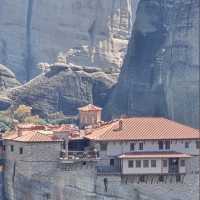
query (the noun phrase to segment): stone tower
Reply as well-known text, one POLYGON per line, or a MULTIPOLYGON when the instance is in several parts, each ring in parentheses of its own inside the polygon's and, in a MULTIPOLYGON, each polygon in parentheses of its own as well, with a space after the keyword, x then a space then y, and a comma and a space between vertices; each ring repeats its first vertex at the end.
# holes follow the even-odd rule
POLYGON ((80 128, 83 128, 87 126, 94 126, 98 124, 101 120, 101 114, 102 108, 95 106, 91 104, 89 104, 83 107, 81 107, 77 110, 79 110, 79 124, 80 128))

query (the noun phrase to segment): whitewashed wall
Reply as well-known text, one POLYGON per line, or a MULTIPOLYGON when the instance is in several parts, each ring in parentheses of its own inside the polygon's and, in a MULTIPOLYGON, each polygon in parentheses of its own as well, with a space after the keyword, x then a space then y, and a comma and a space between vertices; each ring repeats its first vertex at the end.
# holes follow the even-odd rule
MULTIPOLYGON (((123 159, 122 162, 122 173, 125 174, 164 174, 168 173, 169 168, 168 167, 163 167, 162 164, 163 159, 157 159, 151 158, 153 159, 123 159), (143 160, 149 160, 149 166, 148 168, 144 168, 143 165, 143 160), (128 166, 128 162, 129 160, 133 160, 134 163, 133 168, 129 168, 128 166), (140 168, 136 168, 136 160, 141 160, 141 166, 140 168), (151 167, 151 160, 156 160, 156 167, 151 167)), ((186 167, 181 167, 179 164, 179 172, 181 173, 185 173, 186 171, 186 167)), ((186 162, 189 162, 188 158, 187 160, 186 158, 186 162)), ((167 158, 166 160, 168 160, 167 158)))
MULTIPOLYGON (((172 140, 170 146, 170 150, 164 150, 166 149, 160 150, 159 150, 158 145, 158 141, 146 141, 142 143, 144 143, 144 147, 143 151, 175 151, 177 152, 186 153, 194 155, 198 155, 199 153, 199 149, 196 148, 196 141, 194 140, 172 140), (189 148, 185 148, 185 143, 186 141, 189 142, 189 148)), ((125 142, 126 141, 118 141, 116 142, 108 142, 107 150, 105 153, 105 151, 100 152, 100 155, 105 156, 115 156, 128 152, 130 152, 130 143, 135 143, 135 151, 140 151, 139 148, 139 143, 143 141, 139 141, 136 142, 132 141, 133 142, 129 141, 125 142)))

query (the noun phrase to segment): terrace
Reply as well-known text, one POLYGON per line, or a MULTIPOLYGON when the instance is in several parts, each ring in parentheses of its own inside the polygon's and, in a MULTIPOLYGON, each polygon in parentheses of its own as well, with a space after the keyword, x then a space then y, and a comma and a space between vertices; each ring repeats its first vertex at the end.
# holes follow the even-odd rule
POLYGON ((60 162, 63 163, 73 163, 77 161, 95 161, 99 159, 98 154, 98 152, 96 151, 70 151, 66 152, 62 151, 60 153, 60 162))

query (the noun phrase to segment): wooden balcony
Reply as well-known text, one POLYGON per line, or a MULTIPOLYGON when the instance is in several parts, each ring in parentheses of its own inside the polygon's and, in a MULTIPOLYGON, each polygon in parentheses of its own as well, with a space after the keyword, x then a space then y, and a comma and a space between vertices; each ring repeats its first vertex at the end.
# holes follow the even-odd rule
POLYGON ((61 152, 60 157, 60 162, 63 163, 72 163, 80 161, 97 161, 99 159, 98 154, 96 151, 69 151, 67 152, 61 152))

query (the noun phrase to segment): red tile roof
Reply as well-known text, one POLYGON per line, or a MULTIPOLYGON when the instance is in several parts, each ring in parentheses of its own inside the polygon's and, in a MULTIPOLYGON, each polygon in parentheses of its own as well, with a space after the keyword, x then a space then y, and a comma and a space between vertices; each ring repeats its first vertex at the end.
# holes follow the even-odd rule
POLYGON ((49 127, 49 130, 51 130, 55 132, 73 132, 77 131, 77 128, 70 125, 66 125, 62 124, 64 125, 53 126, 55 127, 49 127))
POLYGON ((6 140, 11 140, 21 142, 58 142, 62 140, 60 140, 53 135, 53 132, 49 131, 23 131, 21 135, 20 136, 16 133, 18 132, 7 134, 4 136, 5 141, 6 140))
POLYGON ((25 130, 45 130, 45 126, 43 125, 38 125, 26 123, 22 124, 18 124, 17 127, 17 128, 25 130))
POLYGON ((89 104, 83 107, 78 108, 79 111, 100 111, 103 109, 101 108, 91 104, 89 104))
POLYGON ((79 129, 76 127, 68 124, 62 125, 43 125, 25 124, 19 124, 16 126, 16 130, 13 130, 3 135, 3 139, 8 140, 18 141, 23 142, 47 142, 60 141, 56 138, 58 138, 60 133, 65 134, 71 139, 71 138, 78 137, 80 136, 79 129), (20 133, 20 136, 17 134, 20 133))
POLYGON ((139 117, 134 117, 136 118, 131 118, 121 119, 122 125, 122 129, 119 129, 119 121, 116 121, 106 125, 102 126, 99 128, 94 129, 91 133, 85 136, 87 138, 91 140, 104 141, 109 141, 132 140, 152 140, 175 139, 200 139, 200 134, 199 130, 198 130, 164 118, 139 117))
POLYGON ((191 155, 183 153, 175 152, 170 151, 168 152, 132 152, 123 154, 119 156, 119 158, 123 159, 127 159, 144 158, 190 158, 191 156, 191 155))

